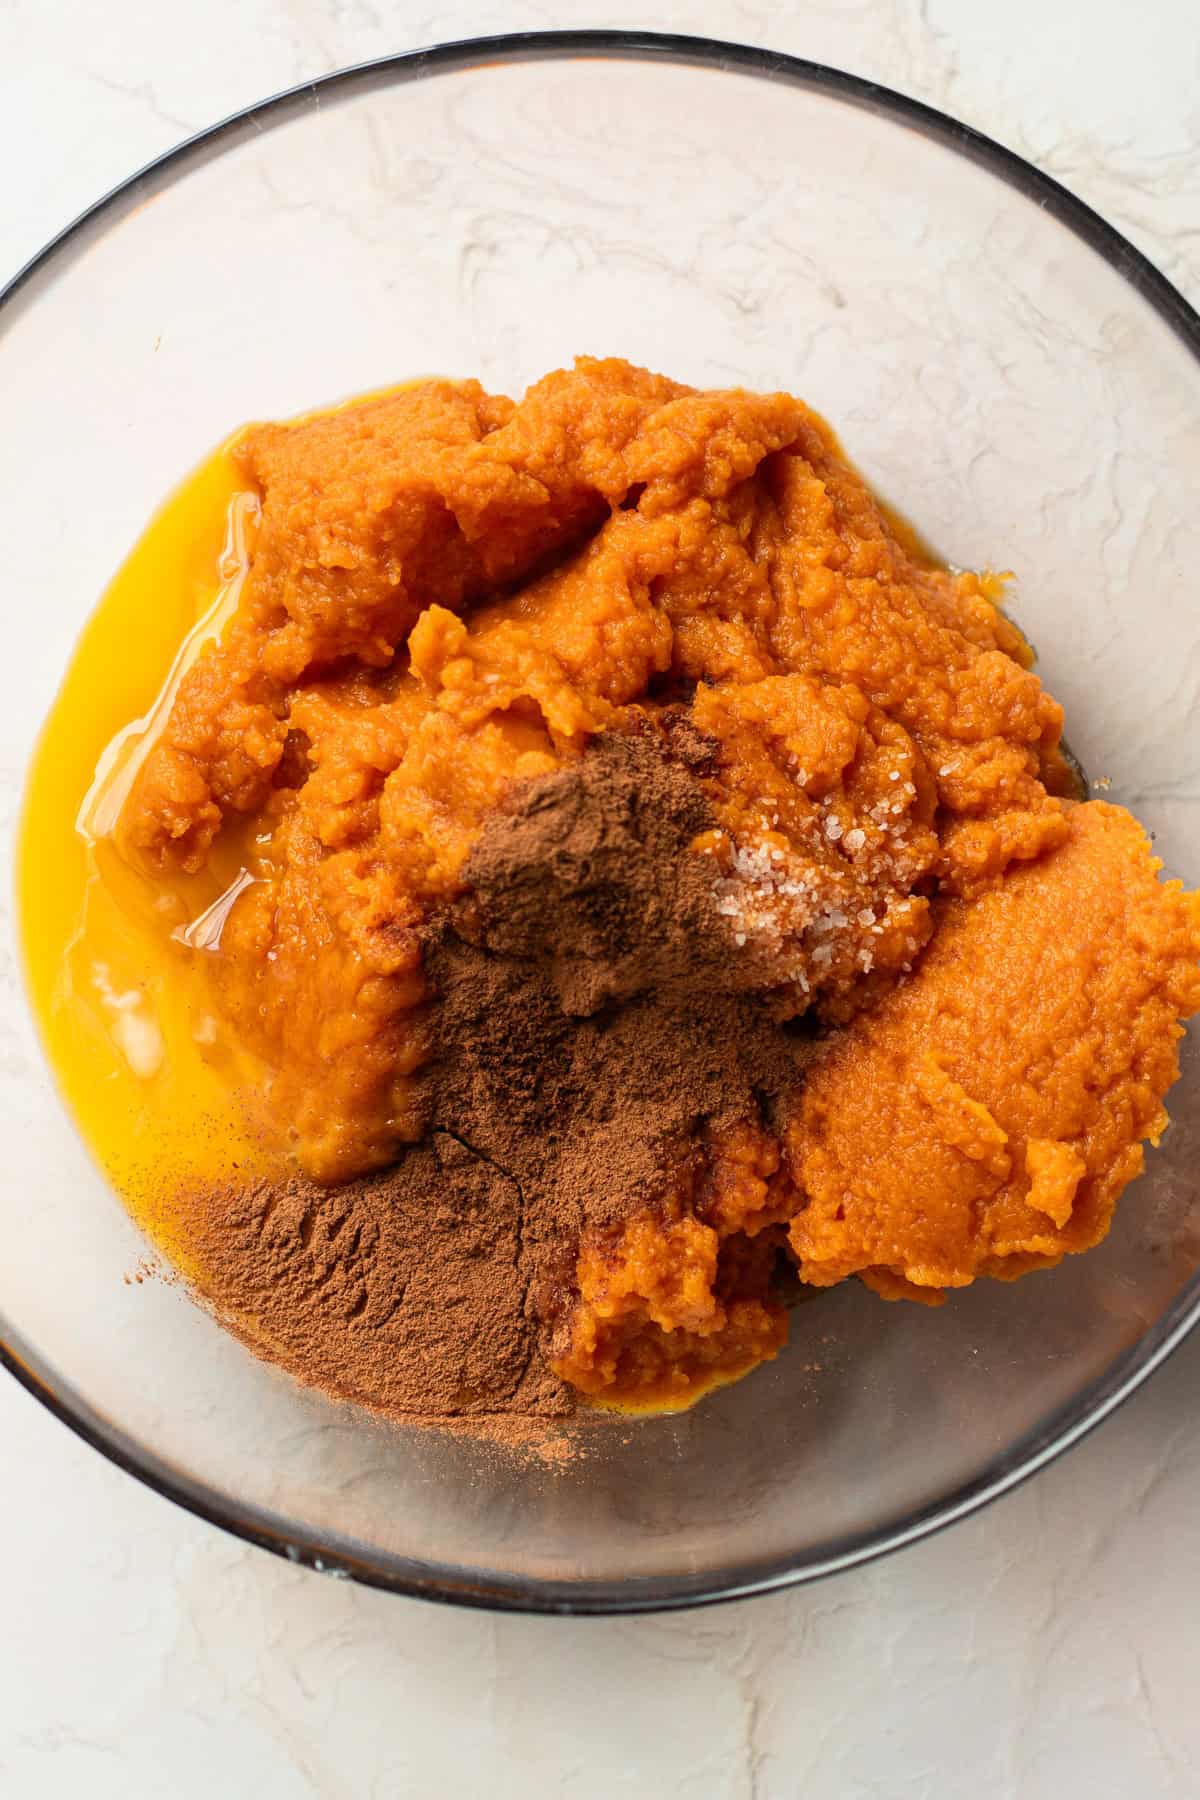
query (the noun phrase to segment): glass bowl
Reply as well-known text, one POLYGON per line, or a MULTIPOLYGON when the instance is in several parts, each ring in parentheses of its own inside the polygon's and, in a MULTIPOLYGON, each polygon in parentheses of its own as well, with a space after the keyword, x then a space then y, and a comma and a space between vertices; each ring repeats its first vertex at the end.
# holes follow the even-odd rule
MULTIPOLYGON (((425 371, 470 375, 509 393, 580 351, 623 355, 691 382, 791 388, 828 415, 867 474, 950 561, 1016 570, 1015 604, 1084 766, 1153 827, 1172 873, 1200 878, 1195 579, 1200 481, 1200 321, 1162 277, 1095 215, 1024 162, 937 113, 856 78, 759 50, 674 38, 580 32, 477 41, 376 63, 295 89, 200 136, 133 178, 67 231, 10 286, 0 316, 0 390, 6 395, 0 521, 9 556, 0 730, 9 803, 82 622, 160 500, 239 421, 284 415, 425 371)), ((8 1367, 61 1418, 116 1462, 199 1514, 296 1561, 401 1591, 496 1607, 592 1612, 675 1606, 768 1590, 844 1567, 924 1535, 1014 1485, 1102 1418, 1181 1340, 1200 1308, 1200 1085, 1189 1049, 1168 1135, 1101 1250, 1013 1286, 983 1281, 934 1314, 845 1285, 795 1313, 790 1348, 777 1362, 685 1414, 581 1430, 578 1455, 552 1468, 461 1439, 386 1423, 306 1390, 251 1356, 175 1284, 123 1280, 147 1248, 65 1117, 24 1012, 11 920, 3 938, 8 1004, 0 1087, 7 1173, 0 1188, 0 1325, 8 1367)))

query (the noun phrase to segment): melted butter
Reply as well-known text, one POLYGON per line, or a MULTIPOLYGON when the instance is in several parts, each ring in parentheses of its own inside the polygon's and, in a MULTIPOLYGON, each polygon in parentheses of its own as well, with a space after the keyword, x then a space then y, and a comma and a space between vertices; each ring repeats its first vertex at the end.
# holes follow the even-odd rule
POLYGON ((194 950, 218 945, 220 924, 247 878, 237 831, 223 833, 209 868, 198 875, 148 880, 128 865, 111 840, 122 802, 183 674, 205 643, 215 637, 236 605, 257 515, 257 498, 245 490, 227 443, 204 463, 161 509, 113 581, 78 642, 35 752, 25 796, 18 852, 19 926, 34 1011, 61 1091, 88 1146, 140 1222, 185 1270, 189 1259, 170 1231, 169 1193, 184 1182, 266 1171, 279 1162, 264 1140, 251 1100, 267 1079, 214 1013, 203 961, 194 950))

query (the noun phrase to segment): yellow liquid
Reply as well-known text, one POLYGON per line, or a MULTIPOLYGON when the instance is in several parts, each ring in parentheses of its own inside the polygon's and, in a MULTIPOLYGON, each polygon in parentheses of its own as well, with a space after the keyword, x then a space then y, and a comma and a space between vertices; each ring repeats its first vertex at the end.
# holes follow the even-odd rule
POLYGON ((205 462, 161 509, 113 581, 79 640, 35 752, 25 797, 18 848, 18 918, 34 1011, 62 1092, 90 1149, 142 1224, 185 1269, 188 1259, 170 1233, 169 1194, 183 1182, 265 1170, 273 1160, 245 1102, 265 1079, 212 1009, 203 957, 171 935, 192 929, 237 879, 241 868, 237 834, 224 834, 209 868, 194 877, 145 880, 124 861, 110 839, 115 815, 175 679, 233 609, 258 508, 225 445, 205 462))

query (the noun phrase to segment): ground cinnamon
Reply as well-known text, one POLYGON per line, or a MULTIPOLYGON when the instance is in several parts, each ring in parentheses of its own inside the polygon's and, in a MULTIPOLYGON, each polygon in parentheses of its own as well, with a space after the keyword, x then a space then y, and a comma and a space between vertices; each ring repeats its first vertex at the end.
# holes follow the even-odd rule
POLYGON ((425 962, 438 994, 439 1050, 425 1072, 426 1137, 385 1173, 327 1189, 301 1179, 191 1195, 184 1229, 203 1270, 201 1286, 226 1320, 305 1381, 403 1415, 555 1417, 573 1409, 574 1393, 549 1370, 546 1353, 570 1304, 580 1236, 612 1229, 655 1199, 702 1128, 769 1111, 802 1076, 806 1040, 772 1024, 759 999, 729 984, 747 979, 745 960, 731 956, 730 923, 716 910, 712 864, 690 847, 711 822, 701 780, 713 747, 671 714, 598 737, 578 763, 518 789, 484 829, 466 867, 467 897, 431 922, 425 962))

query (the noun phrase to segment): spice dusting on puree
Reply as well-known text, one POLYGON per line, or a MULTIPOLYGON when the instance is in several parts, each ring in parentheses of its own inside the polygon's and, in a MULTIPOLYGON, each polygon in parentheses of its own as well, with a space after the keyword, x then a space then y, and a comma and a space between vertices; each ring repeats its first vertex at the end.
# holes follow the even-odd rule
POLYGON ((1200 1006, 1200 900, 1163 878, 1139 824, 1118 806, 1080 801, 1060 745, 1062 721, 990 576, 939 569, 869 492, 822 420, 791 395, 695 390, 615 360, 581 359, 512 402, 468 381, 427 380, 287 424, 248 427, 202 468, 152 525, 86 631, 43 739, 28 795, 22 870, 24 928, 36 1000, 56 1067, 86 1133, 134 1211, 225 1324, 304 1381, 397 1414, 443 1420, 556 1418, 584 1401, 636 1409, 682 1407, 776 1354, 789 1334, 788 1298, 856 1276, 883 1298, 935 1302, 981 1275, 1015 1278, 1096 1244, 1161 1131, 1184 1018, 1200 1006))

